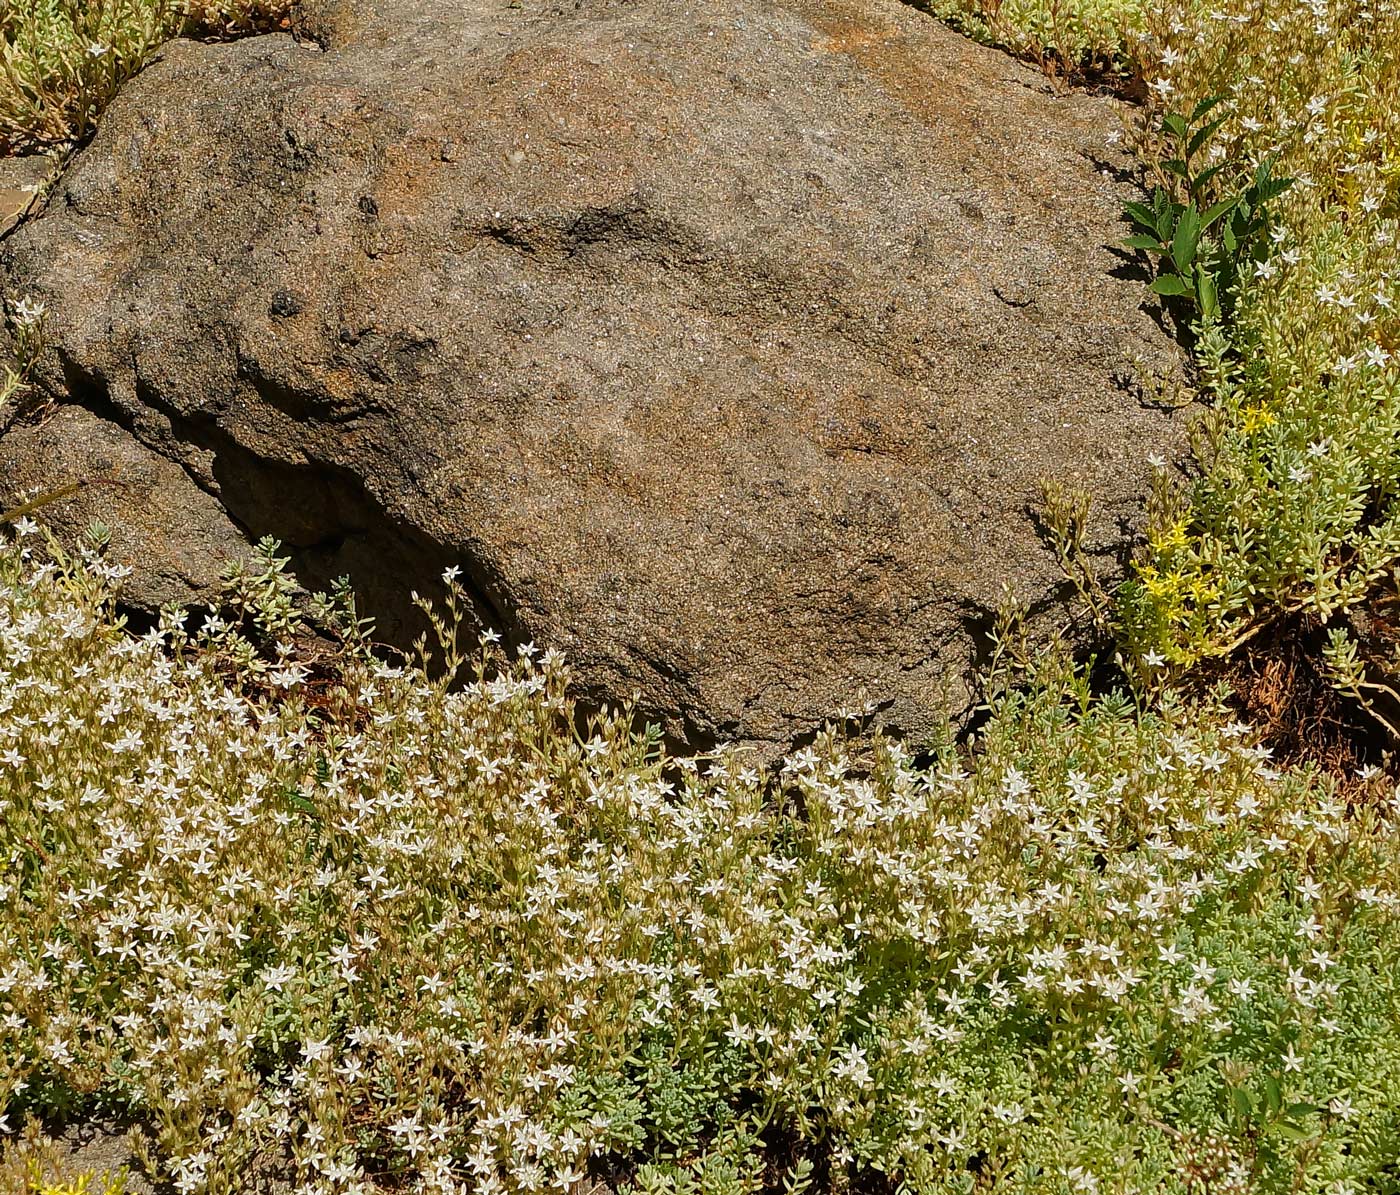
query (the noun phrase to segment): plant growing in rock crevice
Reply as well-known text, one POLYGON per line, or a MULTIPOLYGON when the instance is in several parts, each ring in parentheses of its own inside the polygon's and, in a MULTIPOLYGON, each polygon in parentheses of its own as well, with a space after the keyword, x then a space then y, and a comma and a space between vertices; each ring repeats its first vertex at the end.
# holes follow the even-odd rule
POLYGON ((0 379, 0 433, 4 432, 17 415, 25 410, 31 372, 44 347, 44 324, 46 309, 43 303, 27 296, 12 304, 10 312, 10 346, 14 361, 3 364, 3 375, 0 379))

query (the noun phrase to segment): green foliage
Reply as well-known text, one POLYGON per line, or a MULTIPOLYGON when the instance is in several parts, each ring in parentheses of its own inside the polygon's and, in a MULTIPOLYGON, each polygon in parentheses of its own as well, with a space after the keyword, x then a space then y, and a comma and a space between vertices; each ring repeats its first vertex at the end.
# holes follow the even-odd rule
POLYGON ((1400 708, 1400 691, 1386 679, 1378 679, 1376 665, 1383 667, 1386 676, 1393 679, 1400 670, 1400 661, 1391 650, 1390 657, 1368 662, 1362 653, 1357 639, 1347 626, 1332 626, 1328 631, 1326 644, 1322 652, 1325 671, 1334 687, 1349 696, 1375 719, 1393 739, 1400 740, 1400 719, 1396 716, 1400 708))
POLYGON ((919 6, 974 37, 1036 62, 1050 77, 1077 79, 1088 73, 1113 72, 1127 67, 1145 32, 1146 17, 1153 7, 1138 0, 916 0, 919 6))
MULTIPOLYGON (((253 1165, 316 1192, 584 1190, 594 1176, 619 1189, 735 1195, 761 1188, 867 1190, 881 1174, 912 1192, 1264 1191, 1306 1195, 1395 1188, 1400 1165, 1400 850, 1393 785, 1363 776, 1348 807, 1327 778, 1278 769, 1217 693, 1193 703, 1096 693, 1052 656, 1024 688, 999 696, 970 756, 945 746, 919 765, 896 743, 852 744, 831 731, 787 760, 771 785, 740 755, 674 759, 617 713, 581 729, 561 657, 457 642, 455 615, 467 600, 449 576, 434 673, 374 658, 347 603, 301 595, 271 544, 229 577, 226 607, 192 631, 172 612, 155 633, 134 639, 117 622, 99 534, 73 559, 50 560, 26 516, 0 563, 0 1106, 10 1124, 102 1110, 134 1119, 157 1177, 183 1192, 240 1190, 253 1165)), ((1282 610, 1328 619, 1336 680, 1370 701, 1381 689, 1361 615, 1400 598, 1400 421, 1397 230, 1400 213, 1400 13, 1341 0, 1265 10, 1254 0, 1132 13, 1157 47, 1141 64, 1153 103, 1185 106, 1145 131, 1168 199, 1144 205, 1142 234, 1204 315, 1195 352, 1213 409, 1196 433, 1199 474, 1184 495, 1159 484, 1150 555, 1115 606, 1129 652, 1156 672, 1238 644, 1282 610)), ((1123 5, 1007 3, 978 11, 1059 55, 1106 44, 1123 5)), ((1048 519, 1069 561, 1082 535, 1082 502, 1059 490, 1048 519)))
POLYGON ((42 1135, 31 1131, 11 1136, 0 1148, 0 1190, 9 1195, 127 1195, 127 1173, 123 1169, 98 1171, 74 1166, 71 1157, 42 1135))
POLYGON ((1155 187, 1150 204, 1128 203, 1124 214, 1140 231, 1124 240, 1127 247, 1158 256, 1161 270, 1150 288, 1155 294, 1184 300, 1201 320, 1210 325, 1231 314, 1243 267, 1264 259, 1267 234, 1272 226, 1268 205, 1291 186, 1295 180, 1273 177, 1268 160, 1259 163, 1248 186, 1213 203, 1207 203, 1221 175, 1233 165, 1223 160, 1198 169, 1199 158, 1228 116, 1206 119, 1222 100, 1215 96, 1200 100, 1189 114, 1170 113, 1161 119, 1161 132, 1172 140, 1176 155, 1159 162, 1160 168, 1177 179, 1184 196, 1177 200, 1166 187, 1155 187))
MULTIPOLYGON (((1318 778, 1281 772, 1215 702, 1141 710, 1047 659, 1029 689, 1001 698, 970 759, 947 746, 920 766, 895 742, 849 743, 833 730, 787 760, 773 785, 739 755, 669 758, 620 712, 580 732, 562 659, 527 647, 511 659, 486 639, 458 683, 382 662, 349 638, 329 662, 312 640, 272 544, 230 579, 227 608, 194 633, 175 620, 137 640, 112 621, 108 567, 96 551, 50 563, 30 531, 0 556, 0 1104, 10 1122, 105 1109, 142 1125, 155 1175, 182 1190, 235 1191, 251 1163, 314 1190, 567 1190, 598 1173, 623 1190, 733 1194, 788 1186, 857 1191, 882 1173, 912 1192, 966 1192, 970 1167, 1007 1189, 1195 1191, 1207 1173, 1246 1189, 1318 1193, 1376 1181, 1396 1164, 1400 1059, 1400 847, 1384 786, 1350 810, 1318 778)), ((439 618, 440 658, 459 652, 451 616, 439 618)))
POLYGON ((31 1173, 29 1188, 23 1195, 124 1195, 125 1189, 124 1179, 120 1176, 105 1175, 100 1178, 91 1172, 81 1172, 74 1176, 63 1180, 45 1179, 37 1168, 31 1173))
MULTIPOLYGON (((6 409, 21 405, 27 392, 30 374, 43 348, 45 305, 25 296, 12 304, 9 314, 13 362, 6 362, 3 367, 3 376, 0 380, 0 419, 6 420, 12 412, 6 409)), ((0 513, 0 524, 8 521, 7 516, 0 513)), ((5 426, 0 421, 0 431, 5 426)))
MULTIPOLYGON (((1203 228, 1216 198, 1204 192, 1230 183, 1230 170, 1198 180, 1218 163, 1248 162, 1243 204, 1218 217, 1218 249, 1202 249, 1207 233, 1199 233, 1195 257, 1234 263, 1217 288, 1229 323, 1204 325, 1194 348, 1207 412, 1193 431, 1196 466, 1186 486, 1173 489, 1160 477, 1153 506, 1150 551, 1116 602, 1126 659, 1140 672, 1160 679, 1207 656, 1232 653, 1282 617, 1306 615, 1332 632, 1336 683, 1392 723, 1396 715, 1386 696, 1400 670, 1387 628, 1400 572, 1400 360, 1400 11, 1339 1, 1260 12, 1252 0, 1229 0, 1210 9, 1165 12, 1155 33, 1159 59, 1148 71, 1153 100, 1173 101, 1180 114, 1148 124, 1139 143, 1149 162, 1162 158, 1162 185, 1178 188, 1171 199, 1137 212, 1167 273, 1195 286, 1174 261, 1180 213, 1193 204, 1203 228), (1281 193, 1275 171, 1295 181, 1281 193), (1240 253, 1228 254, 1227 231, 1240 253)), ((1189 222, 1181 238, 1182 266, 1189 264, 1193 230, 1189 222)))
POLYGON ((156 49, 171 36, 229 36, 273 27, 287 12, 285 0, 0 0, 0 152, 11 152, 82 139, 94 129, 102 111, 123 83, 144 66, 156 49))

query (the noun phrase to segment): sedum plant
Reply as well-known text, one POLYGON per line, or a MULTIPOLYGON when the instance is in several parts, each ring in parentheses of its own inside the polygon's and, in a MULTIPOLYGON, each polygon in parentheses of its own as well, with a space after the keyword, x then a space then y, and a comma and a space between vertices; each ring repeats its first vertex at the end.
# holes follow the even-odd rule
MULTIPOLYGON (((557 654, 456 642, 456 579, 436 623, 445 675, 373 657, 346 602, 316 602, 312 635, 273 545, 230 578, 226 606, 194 630, 173 613, 145 637, 127 635, 113 609, 115 570, 92 544, 71 560, 44 548, 27 511, 6 513, 19 538, 0 560, 0 1133, 101 1114, 136 1125, 138 1165, 182 1195, 285 1182, 304 1192, 703 1192, 812 1191, 1283 1192, 1313 1195, 1395 1190, 1400 1167, 1400 844, 1394 783, 1374 771, 1353 779, 1343 801, 1332 778, 1278 767, 1215 692, 1188 702, 1163 686, 1152 703, 1101 693, 1052 656, 1023 688, 999 696, 971 752, 945 747, 918 761, 888 740, 861 744, 830 730, 768 778, 735 753, 676 759, 619 711, 582 726, 557 654)), ((1361 651, 1363 617, 1384 616, 1397 578, 1397 224, 1400 16, 1360 0, 1127 7, 1008 3, 976 7, 1002 34, 1065 56, 1112 45, 1119 15, 1152 53, 1139 59, 1155 110, 1140 148, 1158 154, 1163 109, 1216 127, 1181 163, 1227 191, 1247 190, 1265 160, 1295 181, 1230 286, 1229 320, 1201 322, 1195 351, 1211 409, 1196 434, 1198 472, 1185 492, 1159 483, 1149 555, 1115 605, 1127 659, 1154 678, 1239 645, 1284 612, 1326 622, 1336 680, 1367 700, 1386 682, 1361 651), (1083 40, 1043 32, 1045 17, 1083 40)))
POLYGON ((281 0, 0 0, 0 152, 26 151, 85 138, 94 128, 102 111, 124 82, 141 69, 162 43, 175 35, 226 36, 272 27, 284 16, 288 5, 281 0))
POLYGON ((1132 72, 1133 51, 1145 34, 1147 16, 1152 7, 1137 0, 916 0, 918 5, 973 37, 1002 47, 1019 56, 1033 60, 1053 78, 1067 77, 1073 81, 1104 74, 1111 76, 1132 72))
MULTIPOLYGON (((1363 672, 1392 668, 1384 635, 1361 636, 1358 626, 1386 626, 1400 554, 1394 499, 1400 470, 1400 248, 1400 126, 1400 14, 1391 6, 1336 0, 1283 6, 1228 0, 1204 10, 1186 6, 1165 10, 1154 33, 1159 52, 1150 90, 1157 104, 1187 110, 1210 97, 1224 96, 1210 111, 1215 161, 1241 160, 1257 182, 1266 161, 1296 184, 1274 200, 1273 219, 1254 253, 1243 259, 1229 323, 1203 329, 1196 348, 1204 396, 1212 406, 1195 431, 1196 474, 1182 490, 1159 484, 1149 553, 1118 601, 1126 658, 1140 670, 1180 669, 1236 650, 1283 617, 1305 616, 1361 646, 1363 672)), ((1337 676, 1342 688, 1355 689, 1355 673, 1337 676)), ((1237 185, 1226 170, 1214 180, 1227 187, 1237 185)), ((1341 643, 1330 651, 1340 665, 1347 649, 1341 643)))
POLYGON ((121 1170, 83 1168, 73 1165, 73 1159, 65 1155, 61 1147, 34 1128, 21 1134, 10 1133, 0 1144, 0 1190, 9 1195, 130 1195, 126 1184, 127 1174, 121 1170))
POLYGON ((526 646, 509 656, 488 638, 466 658, 454 644, 455 588, 437 622, 449 676, 374 659, 341 612, 342 645, 328 658, 288 607, 273 546, 231 583, 233 604, 191 632, 177 620, 135 639, 112 618, 111 570, 96 553, 50 561, 25 521, 18 546, 0 553, 0 1092, 7 1127, 99 1114, 134 1121, 148 1171, 180 1193, 243 1191, 254 1174, 316 1192, 584 1192, 595 1180, 633 1191, 867 1190, 882 1180, 911 1191, 1331 1191, 1383 1189, 1400 1160, 1400 857, 1389 787, 1374 778, 1370 803, 1348 808, 1319 777, 1282 772, 1214 702, 1142 711, 1049 661, 1028 691, 1002 698, 971 759, 947 747, 922 764, 888 740, 862 746, 830 730, 768 781, 737 755, 676 759, 617 712, 580 731, 561 657, 526 646))
POLYGON ((100 1177, 89 1171, 78 1172, 75 1176, 59 1179, 46 1177, 37 1167, 30 1171, 24 1195, 124 1195, 125 1185, 122 1178, 105 1175, 100 1177))

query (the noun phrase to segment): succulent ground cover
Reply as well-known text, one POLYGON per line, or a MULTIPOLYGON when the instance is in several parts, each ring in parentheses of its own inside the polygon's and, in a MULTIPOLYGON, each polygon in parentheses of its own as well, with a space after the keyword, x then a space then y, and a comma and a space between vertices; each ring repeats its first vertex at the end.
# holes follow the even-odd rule
MULTIPOLYGON (((1197 350, 1213 412, 1200 429, 1198 478, 1160 509, 1151 558, 1122 600, 1129 643, 1144 656, 1154 651, 1176 666, 1228 651, 1285 614, 1308 614, 1351 637, 1365 612, 1380 620, 1394 600, 1397 552, 1395 496, 1400 399, 1400 165, 1396 123, 1400 118, 1400 15, 1389 5, 1239 5, 1167 31, 1153 90, 1167 104, 1187 106, 1206 95, 1226 95, 1218 151, 1251 163, 1266 159, 1298 183, 1276 201, 1280 219, 1271 234, 1274 250, 1248 271, 1232 323, 1202 330, 1197 350)), ((1393 661, 1374 652, 1377 666, 1393 661)))
POLYGON ((1265 159, 1297 183, 1278 198, 1271 249, 1244 274, 1229 321, 1187 325, 1208 403, 1191 476, 1161 475, 1149 553, 1112 605, 1124 682, 1107 692, 1052 656, 1003 691, 974 743, 920 756, 832 731, 768 778, 737 757, 673 758, 619 715, 580 731, 557 655, 455 643, 452 605, 437 615, 448 675, 374 656, 345 600, 320 602, 315 617, 338 628, 337 648, 309 634, 270 545, 260 568, 231 578, 225 609, 193 631, 174 618, 140 638, 118 626, 99 538, 76 560, 57 556, 26 517, 0 555, 0 1081, 10 1170, 33 1189, 69 1191, 77 1177, 37 1169, 43 1128, 77 1116, 125 1117, 149 1169, 179 1192, 248 1190, 254 1175, 288 1179, 294 1190, 637 1191, 1397 1191, 1400 1165, 1400 838, 1393 776, 1278 759, 1205 667, 1310 618, 1318 673, 1383 730, 1387 612, 1394 599, 1397 414, 1400 16, 1382 4, 1225 2, 1200 8, 980 7, 962 17, 1010 23, 1066 61, 1132 59, 1150 100, 1136 137, 1149 171, 1164 159, 1159 117, 1223 95, 1213 153, 1222 195, 1265 159), (1045 19, 1072 20, 1081 42, 1051 43, 1045 19))
POLYGON ((1049 669, 1001 703, 971 762, 952 747, 917 765, 894 743, 858 750, 834 733, 788 761, 775 786, 737 759, 671 760, 619 718, 577 734, 559 657, 532 652, 449 661, 477 677, 458 690, 357 647, 350 616, 336 657, 308 659, 277 561, 234 587, 228 612, 189 637, 174 623, 136 639, 113 625, 101 558, 56 565, 23 545, 0 556, 6 937, 0 943, 1 1034, 8 1127, 87 1112, 135 1118, 157 1171, 181 1191, 232 1191, 259 1168, 296 1177, 303 1190, 585 1190, 592 1175, 644 1190, 869 1189, 968 1190, 979 1184, 1050 1190, 1380 1190, 1395 1179, 1400 1071, 1399 849, 1383 776, 1350 806, 1318 777, 1281 769, 1218 706, 1094 697, 1069 668, 1049 669))
POLYGON ((225 37, 276 27, 288 7, 277 0, 6 0, 0 4, 0 144, 7 152, 26 151, 80 139, 90 133, 103 108, 123 82, 141 68, 160 45, 174 35, 225 37))

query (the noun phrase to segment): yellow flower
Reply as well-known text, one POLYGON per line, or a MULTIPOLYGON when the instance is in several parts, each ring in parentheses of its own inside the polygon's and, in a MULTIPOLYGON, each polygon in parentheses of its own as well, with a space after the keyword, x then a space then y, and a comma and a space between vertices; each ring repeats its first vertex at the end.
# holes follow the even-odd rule
POLYGON ((1246 434, 1251 434, 1274 423, 1277 417, 1264 404, 1260 403, 1246 408, 1241 413, 1241 420, 1243 429, 1246 434))
POLYGON ((126 1183, 120 1172, 116 1175, 104 1174, 97 1187, 93 1188, 94 1172, 85 1171, 61 1180, 50 1180, 45 1178, 37 1162, 31 1162, 29 1166, 29 1176, 26 1195, 123 1195, 126 1183))

